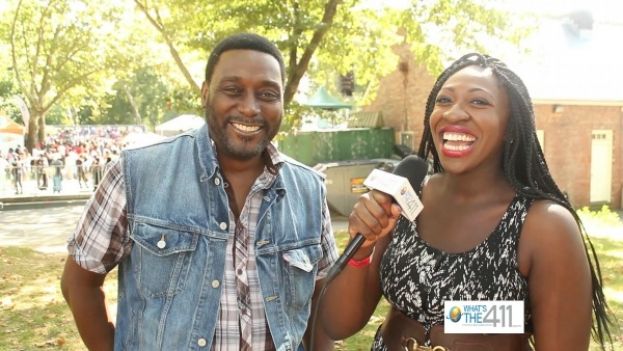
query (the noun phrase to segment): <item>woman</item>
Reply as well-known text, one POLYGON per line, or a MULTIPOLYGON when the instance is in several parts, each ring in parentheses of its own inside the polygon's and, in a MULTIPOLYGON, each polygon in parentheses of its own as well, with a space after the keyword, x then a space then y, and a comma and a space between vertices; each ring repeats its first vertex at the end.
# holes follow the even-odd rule
POLYGON ((434 173, 425 183, 421 193, 424 209, 414 223, 400 217, 400 208, 386 195, 374 190, 358 199, 349 219, 349 234, 362 233, 366 240, 342 273, 328 287, 323 305, 322 316, 324 327, 334 339, 342 339, 355 333, 365 325, 383 294, 390 303, 391 310, 375 336, 373 350, 427 349, 460 351, 465 350, 587 350, 592 329, 598 342, 604 347, 609 339, 607 308, 602 289, 598 262, 591 244, 583 233, 579 218, 550 175, 536 137, 531 99, 523 82, 499 60, 481 54, 469 54, 456 61, 440 75, 428 98, 419 156, 432 161, 434 173), (524 301, 524 334, 444 334, 444 302, 453 300, 524 301))

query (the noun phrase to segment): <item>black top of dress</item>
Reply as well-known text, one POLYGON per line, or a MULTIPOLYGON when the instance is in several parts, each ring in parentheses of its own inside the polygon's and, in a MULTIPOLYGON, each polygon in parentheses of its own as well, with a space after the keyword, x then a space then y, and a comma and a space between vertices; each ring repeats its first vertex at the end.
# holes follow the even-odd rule
POLYGON ((411 222, 403 217, 398 221, 392 240, 385 253, 381 262, 380 276, 383 296, 396 308, 411 318, 420 322, 428 333, 433 326, 444 323, 444 300, 521 300, 525 302, 526 309, 525 313, 526 333, 531 330, 527 280, 520 274, 518 262, 518 246, 521 229, 529 208, 531 201, 520 196, 515 196, 493 232, 485 240, 475 247, 467 251, 459 253, 447 253, 431 246, 420 237, 416 229, 416 222, 411 222))

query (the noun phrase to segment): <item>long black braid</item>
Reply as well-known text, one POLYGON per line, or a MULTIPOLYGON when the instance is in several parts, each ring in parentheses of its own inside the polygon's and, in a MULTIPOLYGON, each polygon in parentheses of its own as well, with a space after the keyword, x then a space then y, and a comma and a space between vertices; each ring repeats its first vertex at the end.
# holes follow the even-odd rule
POLYGON ((463 68, 473 65, 491 69, 501 85, 505 87, 509 98, 510 112, 503 152, 503 173, 517 193, 532 199, 548 199, 566 207, 575 219, 582 234, 585 249, 591 271, 592 285, 592 306, 594 317, 592 330, 593 336, 600 344, 604 351, 607 345, 613 346, 610 330, 611 320, 602 287, 602 278, 599 262, 594 248, 580 219, 568 200, 557 186, 549 172, 542 150, 537 140, 534 113, 530 96, 522 80, 501 61, 490 56, 474 53, 470 53, 457 60, 442 72, 432 89, 427 101, 424 122, 424 131, 418 153, 424 159, 432 158, 434 173, 442 172, 443 168, 433 142, 432 133, 429 122, 439 91, 448 78, 463 68))

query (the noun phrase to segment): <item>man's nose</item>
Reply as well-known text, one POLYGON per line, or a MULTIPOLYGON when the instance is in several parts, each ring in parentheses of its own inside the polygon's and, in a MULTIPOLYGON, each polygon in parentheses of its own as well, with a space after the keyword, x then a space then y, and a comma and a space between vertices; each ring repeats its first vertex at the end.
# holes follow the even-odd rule
POLYGON ((260 111, 259 103, 254 94, 245 94, 245 96, 240 100, 238 108, 241 114, 247 117, 254 117, 258 115, 260 111))

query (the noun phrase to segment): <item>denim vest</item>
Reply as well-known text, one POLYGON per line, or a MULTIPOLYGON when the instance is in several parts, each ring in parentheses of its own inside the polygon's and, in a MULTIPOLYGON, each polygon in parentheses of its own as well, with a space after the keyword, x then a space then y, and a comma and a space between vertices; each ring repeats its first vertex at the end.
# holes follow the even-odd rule
MULTIPOLYGON (((118 309, 114 350, 207 350, 211 348, 217 322, 224 270, 228 232, 228 201, 221 175, 213 165, 217 164, 207 127, 152 145, 123 152, 123 166, 127 196, 128 225, 133 246, 130 255, 119 266, 118 309)), ((322 255, 321 240, 321 222, 325 193, 322 177, 309 168, 285 157, 277 179, 265 193, 261 207, 254 241, 258 274, 269 328, 277 350, 302 350, 301 341, 307 325, 319 261, 322 255)))

